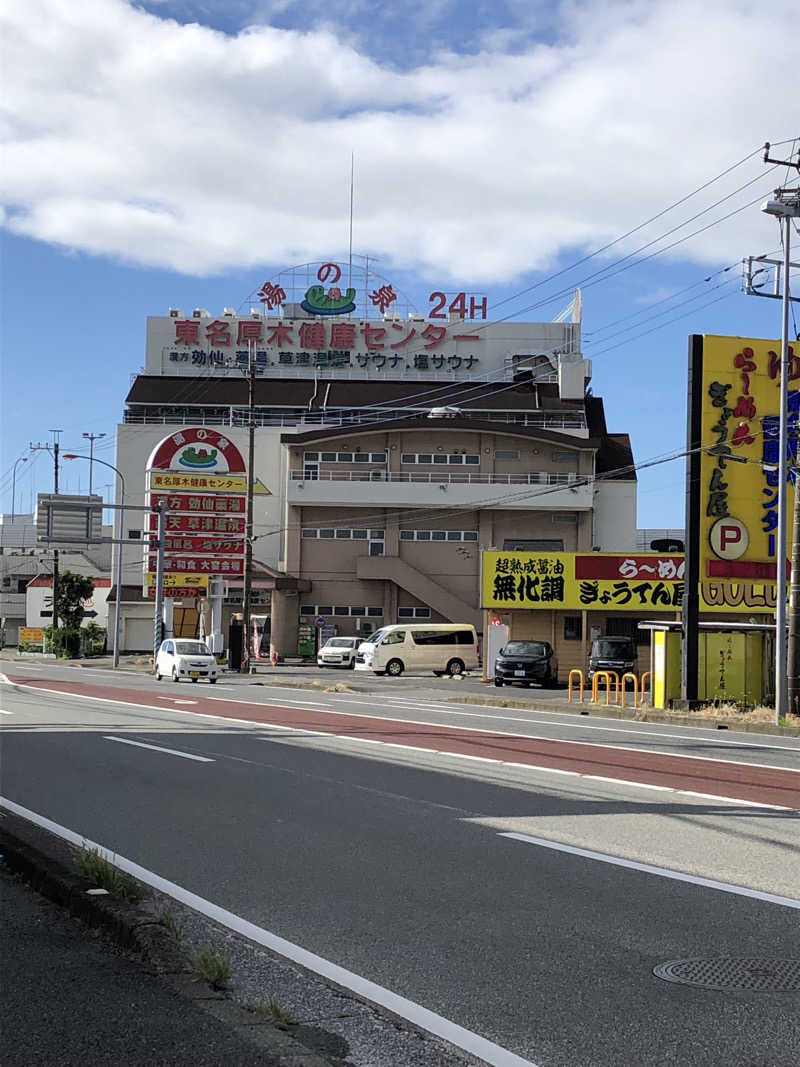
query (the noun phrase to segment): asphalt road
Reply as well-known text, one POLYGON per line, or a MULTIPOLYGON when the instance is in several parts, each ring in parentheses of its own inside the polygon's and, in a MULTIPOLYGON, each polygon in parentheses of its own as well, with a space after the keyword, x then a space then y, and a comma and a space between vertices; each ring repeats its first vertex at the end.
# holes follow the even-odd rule
POLYGON ((800 884, 799 813, 647 787, 644 771, 668 758, 681 774, 713 762, 730 783, 752 786, 765 773, 783 789, 800 777, 800 742, 784 738, 699 731, 495 709, 456 709, 409 694, 398 697, 276 691, 247 685, 180 686, 51 667, 19 671, 14 663, 7 674, 26 680, 24 689, 3 688, 2 794, 283 937, 355 972, 544 1067, 663 1067, 670 1063, 715 1067, 794 1067, 800 1060, 798 994, 698 989, 662 981, 651 974, 657 963, 688 957, 799 957, 796 907, 800 884), (468 732, 475 745, 511 735, 558 752, 549 768, 536 764, 485 762, 453 747, 468 732), (625 781, 562 772, 558 760, 575 762, 575 740, 596 759, 634 759, 625 781), (419 722, 438 729, 438 751, 366 735, 365 728, 420 738, 419 722), (50 688, 67 678, 82 694, 48 693, 26 688, 38 677, 50 688), (702 883, 703 879, 749 888, 755 897, 702 883), (605 853, 604 861, 577 850, 605 853), (220 717, 233 705, 236 719, 220 717))

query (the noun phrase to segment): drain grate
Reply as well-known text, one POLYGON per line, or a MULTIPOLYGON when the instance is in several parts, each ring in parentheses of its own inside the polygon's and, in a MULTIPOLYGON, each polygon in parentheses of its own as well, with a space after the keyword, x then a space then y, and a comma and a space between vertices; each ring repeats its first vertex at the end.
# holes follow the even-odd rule
POLYGON ((800 991, 800 959, 750 958, 694 958, 669 961, 654 967, 653 974, 657 977, 670 982, 717 990, 735 990, 785 992, 800 991))

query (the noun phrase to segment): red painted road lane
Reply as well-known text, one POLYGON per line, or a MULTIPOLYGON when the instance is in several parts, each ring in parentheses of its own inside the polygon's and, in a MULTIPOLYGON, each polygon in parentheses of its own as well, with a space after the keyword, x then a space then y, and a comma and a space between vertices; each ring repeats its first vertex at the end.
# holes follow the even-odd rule
POLYGON ((689 758, 678 755, 639 752, 635 748, 528 738, 523 735, 411 723, 400 720, 275 705, 206 698, 194 687, 182 690, 186 700, 197 701, 191 706, 174 704, 182 698, 153 692, 76 682, 10 677, 10 681, 22 686, 144 706, 156 705, 190 714, 199 713, 309 731, 320 731, 338 736, 411 746, 431 751, 472 756, 653 785, 735 799, 800 809, 800 771, 742 764, 731 761, 689 758))

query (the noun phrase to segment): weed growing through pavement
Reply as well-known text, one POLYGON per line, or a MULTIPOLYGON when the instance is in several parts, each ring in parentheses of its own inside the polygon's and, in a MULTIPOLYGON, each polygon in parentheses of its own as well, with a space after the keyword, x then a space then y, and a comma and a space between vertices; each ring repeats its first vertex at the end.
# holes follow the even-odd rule
POLYGON ((184 925, 175 915, 169 907, 165 905, 160 905, 155 912, 155 918, 157 923, 166 929, 176 942, 181 942, 184 934, 184 925))
POLYGON ((205 981, 216 989, 221 988, 232 975, 231 965, 228 957, 212 949, 205 949, 196 954, 192 960, 193 971, 197 979, 205 981))
POLYGON ((259 1002, 253 1004, 247 1005, 248 1010, 261 1016, 277 1028, 283 1030, 287 1030, 296 1024, 296 1020, 275 998, 271 998, 267 1003, 259 1002))
POLYGON ((76 872, 112 895, 134 904, 142 899, 142 889, 137 881, 117 868, 102 856, 98 850, 84 846, 75 854, 74 865, 76 872))

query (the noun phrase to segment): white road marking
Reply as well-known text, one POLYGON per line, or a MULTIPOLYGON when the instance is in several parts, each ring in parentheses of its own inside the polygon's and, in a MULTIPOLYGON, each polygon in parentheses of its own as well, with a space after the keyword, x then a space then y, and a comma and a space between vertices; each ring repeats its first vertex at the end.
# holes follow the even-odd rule
POLYGON ((214 759, 200 756, 173 749, 113 736, 108 736, 104 735, 103 739, 110 741, 181 757, 190 760, 206 763, 215 762, 214 759))
MULTIPOLYGON (((229 703, 245 704, 252 707, 265 708, 272 706, 280 706, 294 704, 302 705, 297 710, 301 710, 304 708, 330 710, 329 705, 322 702, 289 700, 282 697, 281 705, 271 705, 256 701, 208 696, 205 699, 209 700, 222 701, 229 703)), ((288 710, 296 710, 292 708, 288 710)))
MULTIPOLYGON (((37 692, 47 692, 58 696, 126 706, 141 710, 152 710, 218 720, 227 723, 235 723, 248 726, 294 733, 328 737, 355 743, 376 743, 373 739, 361 738, 337 734, 330 731, 319 731, 284 725, 186 710, 181 708, 147 705, 129 701, 71 693, 18 683, 11 683, 12 687, 37 692)), ((739 798, 696 793, 664 786, 670 792, 717 801, 781 811, 792 811, 797 810, 788 807, 743 800, 739 798)), ((562 771, 546 766, 510 762, 466 755, 462 758, 486 760, 537 772, 552 773, 566 773, 585 778, 593 777, 578 772, 562 771)), ((452 758, 461 758, 461 754, 422 746, 403 746, 420 752, 443 755, 452 758)), ((615 784, 639 787, 641 783, 620 779, 609 779, 615 784)), ((413 720, 387 720, 393 722, 434 726, 443 724, 418 723, 413 720)), ((472 732, 498 735, 503 732, 476 729, 472 732)), ((354 717, 368 717, 353 713, 330 711, 334 715, 350 714, 354 717)), ((248 703, 254 707, 265 707, 258 703, 239 701, 235 703, 248 703)), ((464 727, 450 726, 452 730, 469 729, 464 727)), ((738 765, 731 761, 716 762, 730 762, 732 766, 738 765)), ((761 767, 765 765, 755 764, 752 766, 761 767)), ((379 744, 389 744, 379 740, 379 744)), ((601 748, 610 746, 591 746, 601 748)), ((566 742, 575 744, 579 742, 566 742)))
POLYGON ((686 882, 708 888, 752 898, 790 908, 800 909, 800 900, 768 893, 729 883, 721 882, 662 867, 647 864, 534 836, 512 832, 501 832, 500 836, 594 860, 675 880, 686 882))
POLYGON ((537 1067, 533 1063, 418 1004, 254 924, 139 865, 100 844, 88 840, 83 836, 1 796, 0 805, 59 836, 72 844, 96 850, 115 866, 148 885, 254 942, 344 988, 478 1058, 491 1067, 537 1067))

